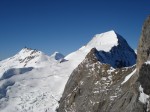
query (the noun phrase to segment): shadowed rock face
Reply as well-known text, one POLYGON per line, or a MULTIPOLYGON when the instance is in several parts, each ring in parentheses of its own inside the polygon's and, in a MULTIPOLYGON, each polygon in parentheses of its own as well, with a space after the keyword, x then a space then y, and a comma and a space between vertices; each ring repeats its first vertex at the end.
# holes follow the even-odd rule
POLYGON ((142 32, 139 43, 137 53, 137 70, 139 70, 144 62, 146 62, 149 58, 150 60, 150 55, 149 57, 150 53, 150 16, 149 16, 144 23, 142 30, 142 32))
POLYGON ((150 95, 150 65, 144 64, 143 64, 139 72, 139 76, 138 81, 139 81, 141 85, 144 90, 143 89, 144 93, 145 93, 149 95, 150 95))
POLYGON ((103 63, 111 65, 114 68, 119 68, 133 66, 136 62, 136 55, 134 51, 128 44, 124 38, 120 35, 116 33, 118 40, 118 45, 111 48, 112 49, 108 52, 103 51, 99 51, 99 56, 100 54, 99 59, 102 64, 103 63))

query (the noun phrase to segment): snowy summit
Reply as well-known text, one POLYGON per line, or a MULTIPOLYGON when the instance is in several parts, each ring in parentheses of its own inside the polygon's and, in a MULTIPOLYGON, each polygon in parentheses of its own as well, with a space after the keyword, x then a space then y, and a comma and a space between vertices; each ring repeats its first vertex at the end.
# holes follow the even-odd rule
POLYGON ((103 33, 95 35, 91 41, 86 45, 89 47, 94 48, 94 47, 98 50, 100 51, 101 50, 108 52, 112 49, 112 47, 119 45, 118 44, 118 38, 116 37, 118 37, 116 33, 114 33, 116 32, 112 30, 104 33, 103 33))
POLYGON ((136 61, 136 56, 135 52, 131 48, 123 37, 116 33, 114 33, 116 32, 112 30, 107 32, 95 35, 91 41, 85 46, 82 47, 78 50, 66 56, 65 59, 68 60, 73 61, 74 65, 72 66, 75 66, 79 64, 84 59, 87 54, 88 53, 89 53, 92 48, 96 48, 99 51, 102 58, 101 57, 101 62, 104 63, 110 64, 111 66, 115 67, 128 66, 132 66, 136 61), (112 55, 114 56, 111 56, 112 55))

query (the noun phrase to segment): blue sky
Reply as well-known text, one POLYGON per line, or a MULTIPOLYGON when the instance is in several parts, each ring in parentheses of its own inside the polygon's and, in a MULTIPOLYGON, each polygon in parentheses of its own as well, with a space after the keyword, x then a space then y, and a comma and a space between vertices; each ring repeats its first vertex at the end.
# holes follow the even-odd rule
POLYGON ((108 31, 113 29, 114 30, 125 38, 132 48, 135 49, 137 45, 141 32, 141 28, 143 23, 146 18, 150 13, 150 0, 0 0, 0 59, 6 58, 15 54, 19 51, 26 46, 30 48, 37 49, 42 51, 49 55, 55 51, 58 51, 65 55, 79 48, 86 43, 96 34, 108 31))

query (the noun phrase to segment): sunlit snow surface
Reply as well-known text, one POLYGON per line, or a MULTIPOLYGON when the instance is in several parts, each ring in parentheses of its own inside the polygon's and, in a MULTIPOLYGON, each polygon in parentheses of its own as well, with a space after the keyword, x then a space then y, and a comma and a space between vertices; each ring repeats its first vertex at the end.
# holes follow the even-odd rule
POLYGON ((140 101, 145 104, 146 103, 150 103, 148 101, 149 95, 148 95, 143 92, 143 87, 142 89, 141 84, 139 88, 140 93, 139 100, 140 101))
POLYGON ((112 49, 111 48, 118 45, 118 39, 116 33, 113 31, 109 31, 101 34, 94 35, 96 36, 86 45, 89 47, 94 48, 95 47, 98 51, 102 50, 108 52, 112 49))
POLYGON ((29 72, 22 75, 18 75, 7 80, 14 81, 15 81, 15 84, 9 88, 8 88, 6 98, 1 99, 1 101, 4 100, 8 100, 4 103, 2 102, 3 106, 4 105, 6 104, 8 107, 3 110, 4 112, 8 111, 9 112, 17 111, 15 110, 22 112, 26 111, 28 112, 32 111, 37 112, 42 112, 46 110, 48 110, 51 112, 53 112, 54 111, 56 106, 57 106, 57 101, 60 99, 63 89, 68 78, 68 76, 65 76, 71 73, 68 73, 68 68, 65 68, 68 66, 59 65, 56 63, 52 63, 51 65, 47 65, 47 67, 45 68, 37 68, 29 72), (8 99, 7 97, 8 95, 9 97, 8 99))
POLYGON ((61 63, 53 58, 54 57, 50 57, 39 51, 31 50, 27 49, 23 49, 16 55, 12 57, 1 62, 0 63, 0 70, 1 76, 5 77, 5 79, 1 77, 0 84, 0 112, 54 112, 56 108, 58 105, 58 101, 60 98, 67 80, 74 68, 71 68, 70 62, 68 61, 61 63), (11 71, 13 75, 9 75, 11 71), (28 69, 32 67, 34 68, 32 69, 28 69), (21 68, 26 68, 25 70, 21 68), (34 57, 33 59, 30 57, 34 57), (26 58, 29 57, 28 59, 26 58))

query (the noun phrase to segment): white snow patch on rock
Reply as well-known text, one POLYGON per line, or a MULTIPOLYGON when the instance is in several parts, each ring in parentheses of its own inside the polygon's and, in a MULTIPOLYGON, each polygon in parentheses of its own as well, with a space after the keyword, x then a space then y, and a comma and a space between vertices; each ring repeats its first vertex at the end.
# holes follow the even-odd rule
POLYGON ((107 78, 106 77, 102 77, 101 80, 106 80, 107 78))
POLYGON ((140 101, 145 104, 149 102, 148 101, 149 95, 148 95, 143 92, 143 87, 142 89, 141 84, 139 88, 140 93, 139 100, 140 101))
POLYGON ((136 73, 136 68, 133 72, 126 76, 124 80, 121 84, 123 84, 127 82, 131 77, 133 75, 136 73))
POLYGON ((150 61, 146 61, 148 62, 145 62, 145 64, 150 64, 150 61))

